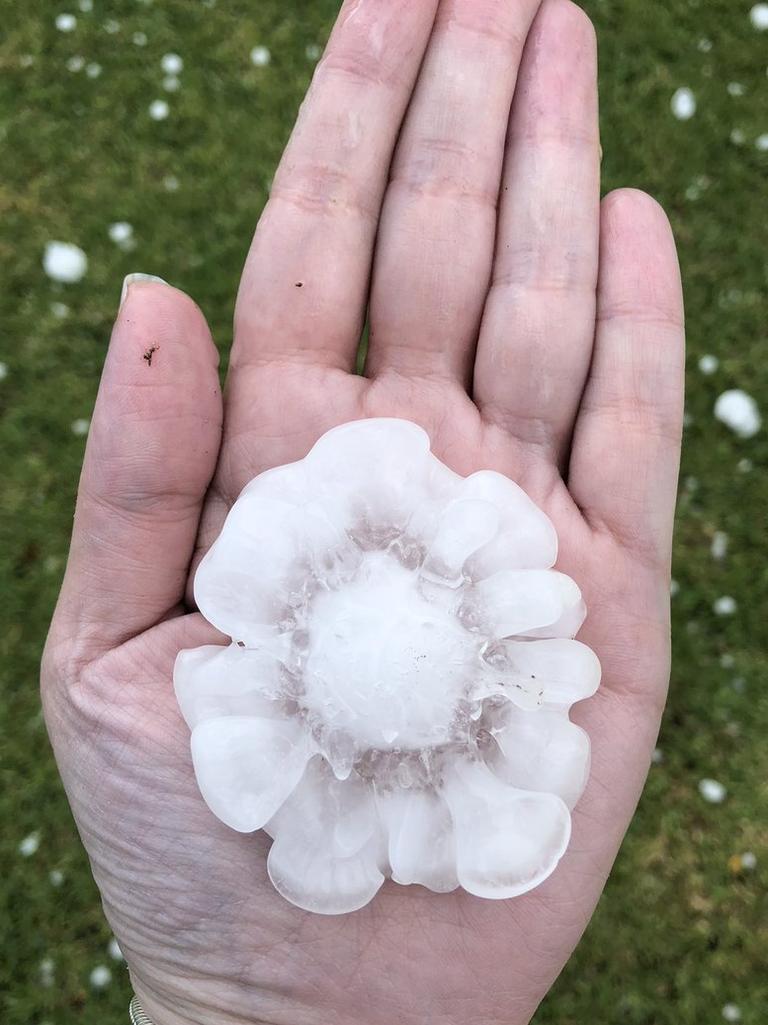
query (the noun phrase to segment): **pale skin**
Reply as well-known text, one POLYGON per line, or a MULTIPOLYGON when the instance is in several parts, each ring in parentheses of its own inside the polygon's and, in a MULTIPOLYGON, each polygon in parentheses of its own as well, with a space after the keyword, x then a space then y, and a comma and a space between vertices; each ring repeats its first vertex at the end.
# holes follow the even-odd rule
POLYGON ((254 237, 239 287, 230 373, 222 399, 214 345, 202 314, 189 297, 162 283, 133 283, 114 326, 83 467, 68 568, 44 655, 42 677, 45 712, 61 773, 113 929, 127 960, 135 990, 155 1025, 327 1025, 517 1025, 528 1021, 569 958, 592 914, 637 803, 655 743, 669 678, 669 571, 682 416, 684 341, 681 288, 673 239, 664 212, 642 192, 618 191, 600 201, 595 36, 586 15, 566 0, 347 0, 314 80, 254 237), (427 428, 436 454, 461 474, 488 467, 510 475, 548 512, 560 535, 559 567, 581 583, 590 611, 580 638, 597 650, 605 670, 601 691, 571 713, 593 739, 593 769, 587 792, 575 811, 571 848, 552 878, 528 896, 500 902, 387 884, 371 905, 352 915, 328 919, 298 911, 275 893, 265 874, 266 837, 237 835, 217 821, 202 802, 192 774, 189 739, 171 688, 172 663, 179 649, 219 641, 191 604, 190 575, 242 487, 263 469, 303 457, 319 435, 336 424, 367 416, 404 416, 427 428), (355 355, 367 307, 372 334, 365 376, 354 376, 355 355))

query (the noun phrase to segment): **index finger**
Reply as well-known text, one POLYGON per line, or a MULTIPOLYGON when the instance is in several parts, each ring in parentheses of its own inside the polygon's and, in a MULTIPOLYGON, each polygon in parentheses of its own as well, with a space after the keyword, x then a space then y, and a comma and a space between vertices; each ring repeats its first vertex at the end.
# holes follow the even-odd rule
POLYGON ((257 228, 245 266, 238 297, 231 367, 233 376, 232 415, 241 416, 238 376, 245 367, 270 361, 309 362, 352 370, 364 319, 372 254, 392 153, 431 32, 438 0, 346 0, 308 93, 275 178, 271 195, 257 228))

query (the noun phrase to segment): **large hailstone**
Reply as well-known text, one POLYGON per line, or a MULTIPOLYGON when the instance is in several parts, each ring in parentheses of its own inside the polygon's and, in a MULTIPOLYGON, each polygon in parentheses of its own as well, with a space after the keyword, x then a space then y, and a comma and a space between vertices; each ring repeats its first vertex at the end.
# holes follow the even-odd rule
POLYGON ((595 693, 601 674, 592 650, 573 639, 586 616, 581 594, 575 582, 554 570, 558 541, 552 524, 517 485, 498 473, 484 470, 462 479, 431 454, 427 433, 408 421, 379 419, 345 424, 322 437, 304 460, 263 473, 245 488, 195 577, 195 596, 202 614, 234 643, 180 652, 175 669, 175 692, 192 733, 192 755, 199 787, 210 808, 226 825, 245 834, 264 828, 273 839, 267 869, 278 892, 300 908, 323 914, 348 913, 369 903, 387 877, 401 884, 419 883, 438 893, 462 888, 484 898, 508 898, 527 892, 551 875, 569 842, 572 809, 585 787, 589 769, 589 739, 569 718, 570 705, 595 693))

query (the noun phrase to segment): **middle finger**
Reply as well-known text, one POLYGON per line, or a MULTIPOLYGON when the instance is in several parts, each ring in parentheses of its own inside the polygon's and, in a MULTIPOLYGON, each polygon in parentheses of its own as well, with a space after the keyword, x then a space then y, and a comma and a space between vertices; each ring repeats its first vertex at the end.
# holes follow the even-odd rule
POLYGON ((476 335, 490 276, 496 227, 496 212, 509 114, 523 47, 540 0, 441 0, 432 37, 396 152, 380 222, 371 299, 371 335, 367 373, 377 377, 389 371, 408 376, 449 378, 468 384, 476 335))

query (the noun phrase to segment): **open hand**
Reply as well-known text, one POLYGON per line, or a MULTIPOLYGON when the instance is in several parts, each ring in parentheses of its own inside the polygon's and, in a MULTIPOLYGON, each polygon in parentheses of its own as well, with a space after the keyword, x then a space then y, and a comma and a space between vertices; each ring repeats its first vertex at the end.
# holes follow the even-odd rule
POLYGON ((137 992, 155 1025, 479 1023, 526 1023, 562 968, 590 918, 640 794, 657 733, 669 675, 669 566, 682 417, 683 339, 681 292, 674 245, 664 213, 647 195, 623 190, 600 201, 595 38, 587 17, 566 0, 347 0, 302 110, 248 255, 237 302, 236 333, 225 397, 220 397, 216 351, 201 312, 185 294, 159 283, 132 283, 114 328, 83 468, 69 564, 42 665, 45 711, 59 766, 111 925, 126 956, 137 992), (500 902, 386 884, 373 904, 350 916, 329 919, 300 912, 277 895, 265 875, 266 836, 241 836, 217 822, 202 801, 192 774, 188 731, 176 707, 170 677, 179 649, 224 640, 192 610, 190 575, 244 484, 266 468, 303 457, 317 437, 335 424, 370 416, 402 416, 426 427, 438 457, 462 474, 489 467, 513 477, 548 513, 560 533, 560 568, 580 582, 591 614, 581 636, 600 655, 605 676, 598 695, 573 710, 593 742, 592 780, 575 813, 572 845, 553 877, 525 897, 500 902), (367 312, 371 334, 365 375, 355 376, 355 357, 367 312))

